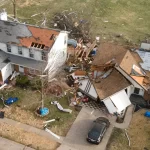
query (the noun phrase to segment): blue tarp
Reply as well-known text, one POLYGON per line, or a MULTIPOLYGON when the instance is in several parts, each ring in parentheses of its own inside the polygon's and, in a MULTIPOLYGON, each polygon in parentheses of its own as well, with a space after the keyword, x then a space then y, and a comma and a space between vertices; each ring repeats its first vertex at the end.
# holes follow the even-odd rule
POLYGON ((40 115, 44 116, 48 114, 49 113, 49 109, 45 107, 42 109, 41 107, 40 111, 40 115))
POLYGON ((14 97, 11 97, 9 98, 6 100, 5 99, 5 104, 8 105, 10 105, 19 100, 18 99, 17 97, 12 98, 14 97))
POLYGON ((145 114, 145 116, 150 118, 150 112, 148 111, 146 112, 145 112, 144 116, 145 114))
POLYGON ((67 44, 70 45, 72 45, 75 49, 77 46, 77 41, 73 39, 68 39, 68 40, 67 44))

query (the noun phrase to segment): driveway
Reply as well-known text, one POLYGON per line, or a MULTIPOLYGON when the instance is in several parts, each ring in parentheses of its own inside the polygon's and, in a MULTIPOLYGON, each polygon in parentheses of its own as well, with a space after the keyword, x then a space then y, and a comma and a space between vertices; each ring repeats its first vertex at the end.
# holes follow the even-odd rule
MULTIPOLYGON (((94 150, 105 150, 107 143, 111 135, 113 128, 113 127, 111 124, 103 138, 102 142, 98 145, 94 145, 87 142, 86 140, 87 134, 89 130, 91 127, 92 123, 97 117, 104 116, 106 117, 101 111, 97 110, 92 110, 92 109, 87 107, 83 107, 74 123, 68 133, 62 144, 57 150, 94 150)), ((110 116, 107 116, 107 118, 111 118, 109 120, 113 122, 115 122, 115 118, 110 116)))

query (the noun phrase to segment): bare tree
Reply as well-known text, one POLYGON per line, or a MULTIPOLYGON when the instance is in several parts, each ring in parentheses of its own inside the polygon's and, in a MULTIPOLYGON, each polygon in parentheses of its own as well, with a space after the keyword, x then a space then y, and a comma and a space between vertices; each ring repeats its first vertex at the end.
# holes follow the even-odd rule
POLYGON ((17 2, 16 1, 18 0, 11 0, 13 5, 14 18, 18 17, 17 16, 16 6, 17 2))

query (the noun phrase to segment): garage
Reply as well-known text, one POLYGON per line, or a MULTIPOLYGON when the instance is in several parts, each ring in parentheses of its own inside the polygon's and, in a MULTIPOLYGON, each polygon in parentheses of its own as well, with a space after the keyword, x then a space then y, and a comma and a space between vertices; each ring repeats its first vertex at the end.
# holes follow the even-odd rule
POLYGON ((119 113, 128 107, 131 103, 127 94, 125 90, 120 90, 122 91, 118 92, 115 94, 103 100, 103 101, 109 112, 110 113, 112 114, 116 112, 119 113))

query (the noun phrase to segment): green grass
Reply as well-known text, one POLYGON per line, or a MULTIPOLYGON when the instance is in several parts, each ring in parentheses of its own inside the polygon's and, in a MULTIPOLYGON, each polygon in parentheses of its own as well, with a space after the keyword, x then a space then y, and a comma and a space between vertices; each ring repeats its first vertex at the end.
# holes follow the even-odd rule
MULTIPOLYGON (((44 121, 56 118, 58 118, 59 116, 60 120, 59 121, 55 121, 54 123, 49 124, 49 128, 56 133, 60 135, 66 135, 66 134, 74 121, 76 118, 78 114, 78 112, 74 110, 74 108, 73 107, 69 107, 68 99, 67 96, 65 96, 61 98, 56 98, 55 96, 49 95, 45 95, 44 98, 44 107, 50 108, 49 109, 50 113, 46 116, 42 118, 38 117, 35 115, 35 111, 37 108, 37 107, 41 106, 41 96, 39 92, 33 91, 29 89, 22 89, 17 87, 14 88, 14 87, 8 90, 0 91, 0 94, 2 94, 4 95, 4 99, 6 99, 10 97, 17 97, 20 99, 9 107, 14 108, 10 110, 13 115, 14 116, 8 115, 13 119, 20 121, 17 116, 17 115, 14 114, 17 111, 16 110, 15 108, 19 106, 22 110, 27 110, 27 115, 31 114, 34 119, 41 119, 44 121), (56 99, 64 108, 68 108, 73 110, 71 114, 70 113, 66 113, 59 110, 58 109, 56 105, 52 105, 51 102, 51 101, 55 101, 56 99)), ((27 122, 25 123, 29 124, 29 122, 27 122)), ((1 107, 2 105, 2 104, 0 105, 1 107)), ((24 124, 25 122, 25 121, 23 122, 24 124)))
POLYGON ((122 150, 120 149, 125 150, 130 150, 130 147, 128 145, 128 141, 126 136, 125 135, 125 131, 121 129, 117 128, 114 128, 111 136, 109 140, 109 142, 107 146, 107 150, 122 150))
MULTIPOLYGON (((19 18, 23 18, 20 20, 28 23, 41 25, 36 22, 42 20, 43 15, 39 15, 31 19, 31 15, 49 10, 46 14, 47 18, 47 24, 48 28, 50 25, 49 23, 53 15, 57 12, 61 12, 64 10, 74 11, 77 12, 80 19, 88 19, 91 23, 91 32, 92 36, 99 35, 103 38, 107 38, 105 39, 123 42, 126 41, 130 41, 133 43, 139 43, 146 38, 150 37, 149 27, 150 25, 150 11, 149 7, 150 5, 150 1, 146 0, 62 0, 64 1, 56 0, 42 0, 44 1, 36 0, 19 0, 17 6, 17 13, 19 18), (123 34, 122 38, 115 38, 119 34, 123 34)), ((10 1, 0 8, 6 8, 9 14, 13 14, 12 4, 11 6, 10 0, 7 1, 10 1)))

